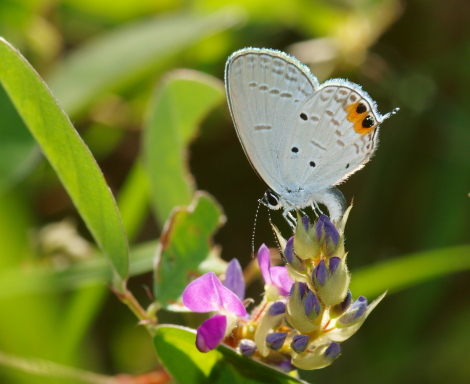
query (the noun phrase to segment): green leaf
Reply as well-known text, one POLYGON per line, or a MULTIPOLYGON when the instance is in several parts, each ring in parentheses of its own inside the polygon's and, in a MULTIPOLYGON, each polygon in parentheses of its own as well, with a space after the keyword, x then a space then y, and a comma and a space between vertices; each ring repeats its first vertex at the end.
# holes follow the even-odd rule
POLYGON ((145 166, 149 175, 151 188, 151 198, 156 215, 160 224, 164 223, 173 208, 180 205, 187 205, 191 202, 195 187, 192 179, 187 168, 187 158, 186 149, 192 139, 196 136, 198 124, 209 111, 224 100, 224 91, 222 82, 210 76, 193 71, 185 70, 179 70, 169 74, 157 89, 150 109, 151 113, 147 122, 143 138, 145 166))
POLYGON ((470 269, 470 245, 461 246, 437 249, 399 257, 357 270, 353 270, 350 289, 355 296, 360 295, 371 297, 377 296, 387 290, 392 293, 411 287, 428 280, 446 275, 451 273, 470 269))
POLYGON ((13 185, 17 182, 29 171, 30 171, 36 160, 40 158, 40 154, 34 139, 31 135, 9 98, 0 84, 0 152, 2 155, 0 158, 0 194, 6 192, 13 185))
POLYGON ((180 297, 184 289, 189 282, 188 272, 197 270, 202 261, 206 259, 210 252, 210 240, 215 231, 225 220, 221 209, 212 197, 203 192, 197 192, 193 201, 189 207, 177 207, 165 225, 156 254, 157 265, 155 270, 154 289, 155 297, 164 308, 180 297))
POLYGON ((207 353, 200 353, 195 346, 195 331, 187 328, 167 325, 162 325, 157 328, 154 343, 158 356, 168 371, 179 384, 214 384, 218 383, 243 384, 285 384, 306 383, 253 360, 240 355, 234 350, 226 346, 221 345, 216 349, 207 353))
POLYGON ((168 15, 137 22, 115 30, 92 40, 67 57, 64 61, 47 80, 51 88, 63 107, 69 115, 74 116, 84 109, 96 98, 108 91, 115 90, 150 73, 158 64, 202 39, 239 23, 242 19, 242 15, 235 8, 225 8, 208 16, 204 16, 192 14, 178 14, 168 15))
POLYGON ((107 257, 115 273, 116 281, 116 289, 120 289, 118 281, 126 279, 128 270, 128 249, 127 240, 114 199, 95 160, 72 125, 66 114, 62 110, 43 81, 26 60, 8 43, 4 39, 0 39, 0 80, 18 112, 38 143, 62 182, 90 231, 103 252, 107 257))

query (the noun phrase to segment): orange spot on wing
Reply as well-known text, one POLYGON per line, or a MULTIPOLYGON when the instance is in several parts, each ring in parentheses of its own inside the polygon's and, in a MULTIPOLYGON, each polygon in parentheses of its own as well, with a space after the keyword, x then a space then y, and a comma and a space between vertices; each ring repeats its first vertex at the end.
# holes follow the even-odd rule
POLYGON ((369 115, 369 110, 362 113, 357 113, 357 108, 360 103, 361 102, 357 102, 346 106, 345 111, 346 109, 347 115, 347 119, 354 124, 354 129, 358 134, 364 135, 368 133, 377 127, 377 124, 376 124, 369 128, 364 128, 362 125, 363 120, 369 115))

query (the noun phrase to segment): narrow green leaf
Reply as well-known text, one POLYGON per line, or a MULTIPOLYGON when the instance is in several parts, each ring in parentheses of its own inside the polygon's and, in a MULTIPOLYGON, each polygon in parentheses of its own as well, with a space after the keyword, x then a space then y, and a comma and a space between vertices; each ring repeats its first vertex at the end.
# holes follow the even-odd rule
POLYGON ((216 230, 225 220, 221 209, 212 197, 203 192, 197 192, 194 199, 189 207, 177 207, 166 224, 162 234, 156 256, 157 266, 155 270, 154 289, 155 297, 163 307, 178 299, 189 282, 188 277, 188 272, 197 270, 198 266, 207 258, 210 252, 210 244, 211 238, 216 230))
POLYGON ((85 108, 97 97, 110 90, 115 90, 129 82, 141 78, 151 71, 160 63, 172 55, 179 52, 204 38, 231 27, 241 21, 243 17, 236 8, 225 8, 215 13, 207 16, 184 13, 162 16, 137 22, 118 29, 94 39, 71 54, 64 61, 47 80, 58 99, 69 115, 74 116, 85 108))
POLYGON ((399 257, 367 267, 352 272, 351 291, 356 295, 364 295, 372 298, 382 293, 387 290, 392 293, 405 289, 431 279, 447 275, 451 273, 470 269, 470 245, 461 246, 437 249, 399 257))
POLYGON ((96 162, 76 131, 67 116, 62 110, 43 81, 26 60, 8 43, 4 39, 0 39, 0 80, 18 112, 38 143, 59 177, 100 248, 107 257, 115 273, 117 289, 120 289, 118 281, 126 279, 128 270, 128 249, 127 240, 114 199, 96 162))
POLYGON ((235 350, 222 345, 215 350, 205 353, 199 352, 195 346, 195 331, 187 328, 168 325, 162 325, 157 328, 154 343, 158 356, 168 371, 179 384, 216 384, 220 383, 241 384, 285 384, 306 383, 253 360, 240 355, 235 350))
POLYGON ((193 181, 187 168, 187 156, 186 149, 192 139, 196 136, 198 124, 209 111, 224 100, 223 84, 217 79, 194 71, 180 70, 169 74, 157 89, 150 110, 150 115, 144 132, 143 143, 145 165, 150 178, 151 194, 152 203, 158 220, 161 225, 165 222, 173 207, 190 204, 195 189, 193 181))
POLYGON ((0 152, 3 156, 0 156, 0 194, 6 192, 28 172, 40 157, 40 154, 35 141, 28 130, 2 86, 0 84, 0 152))

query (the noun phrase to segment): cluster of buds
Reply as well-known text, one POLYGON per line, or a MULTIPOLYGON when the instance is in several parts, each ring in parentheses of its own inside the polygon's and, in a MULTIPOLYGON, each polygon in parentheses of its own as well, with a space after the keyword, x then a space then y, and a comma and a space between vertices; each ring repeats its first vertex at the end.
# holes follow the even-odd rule
POLYGON ((344 228, 351 208, 350 207, 336 227, 326 216, 322 214, 314 223, 310 223, 309 218, 298 215, 294 236, 286 241, 274 226, 274 230, 281 248, 285 266, 271 266, 269 249, 263 244, 258 252, 258 261, 265 284, 265 294, 261 303, 248 316, 244 304, 244 283, 240 265, 235 259, 230 262, 224 284, 212 273, 200 277, 188 285, 183 295, 183 303, 194 312, 218 312, 215 316, 208 319, 198 328, 196 346, 202 352, 208 352, 222 342, 238 349, 245 356, 256 358, 286 371, 297 368, 309 370, 325 367, 338 357, 341 351, 340 344, 355 333, 386 293, 370 304, 362 295, 354 301, 349 290, 350 274, 346 265, 346 254, 344 248, 344 228))

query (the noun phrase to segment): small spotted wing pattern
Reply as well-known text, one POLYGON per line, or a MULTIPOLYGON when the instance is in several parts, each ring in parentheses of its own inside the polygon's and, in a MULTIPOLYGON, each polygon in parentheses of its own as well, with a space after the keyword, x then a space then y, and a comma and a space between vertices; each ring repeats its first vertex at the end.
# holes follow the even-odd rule
POLYGON ((281 172, 281 155, 285 146, 283 142, 286 138, 293 123, 300 107, 306 100, 314 94, 315 89, 318 85, 315 80, 310 79, 307 73, 291 60, 286 60, 286 56, 272 50, 245 49, 234 53, 229 59, 226 68, 226 86, 229 105, 238 135, 249 160, 262 179, 276 192, 281 193, 283 187, 293 180, 293 175, 289 175, 287 179, 281 172))
POLYGON ((297 175, 300 184, 307 190, 314 191, 326 188, 339 183, 358 170, 368 161, 376 149, 378 141, 378 125, 381 120, 381 116, 376 110, 374 103, 367 94, 356 85, 345 80, 335 79, 327 82, 318 88, 313 96, 303 104, 293 128, 292 134, 287 140, 288 145, 284 147, 284 161, 278 165, 287 170, 294 166, 298 171, 297 175))
POLYGON ((294 190, 304 190, 308 193, 323 190, 337 184, 362 167, 376 149, 378 125, 382 118, 369 96, 357 85, 341 79, 334 79, 320 85, 309 69, 294 58, 275 50, 249 48, 234 53, 227 62, 225 78, 229 105, 236 129, 243 147, 254 168, 271 189, 283 196, 294 190))

